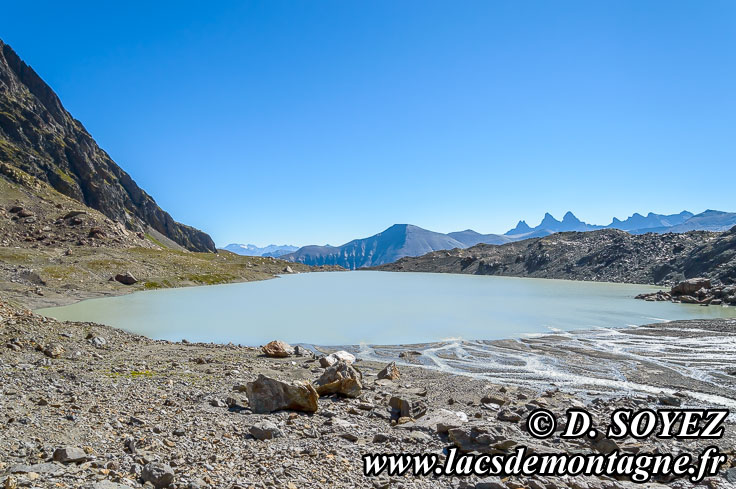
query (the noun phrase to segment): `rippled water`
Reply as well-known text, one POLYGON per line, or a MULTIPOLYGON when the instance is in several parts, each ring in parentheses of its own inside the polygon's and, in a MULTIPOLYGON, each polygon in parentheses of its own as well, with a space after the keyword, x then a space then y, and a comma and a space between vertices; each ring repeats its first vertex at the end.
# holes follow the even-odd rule
POLYGON ((326 345, 426 343, 450 339, 487 340, 518 337, 525 334, 597 328, 614 328, 666 320, 706 317, 736 317, 736 308, 711 307, 633 300, 636 294, 658 289, 652 286, 467 275, 355 271, 351 272, 297 274, 261 282, 140 292, 124 296, 84 301, 73 305, 38 311, 58 319, 100 322, 158 339, 223 342, 258 345, 276 338, 290 342, 326 345))

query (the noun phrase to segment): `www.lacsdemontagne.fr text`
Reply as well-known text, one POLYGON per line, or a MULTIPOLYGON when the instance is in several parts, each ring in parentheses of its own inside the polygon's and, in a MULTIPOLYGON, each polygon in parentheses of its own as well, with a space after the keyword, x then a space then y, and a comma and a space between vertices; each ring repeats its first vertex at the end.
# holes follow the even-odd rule
POLYGON ((702 481, 706 477, 716 475, 727 458, 715 446, 706 448, 697 458, 687 454, 633 454, 616 451, 606 454, 530 453, 526 447, 518 447, 510 454, 462 454, 454 447, 448 449, 444 461, 437 453, 419 454, 368 454, 363 456, 365 476, 375 476, 385 474, 392 476, 412 475, 417 476, 466 476, 470 475, 485 476, 575 476, 580 475, 605 476, 625 476, 636 482, 643 483, 648 481, 654 476, 688 477, 694 483, 702 481))
MULTIPOLYGON (((518 445, 513 452, 484 454, 472 453, 460 453, 456 447, 447 448, 445 457, 437 453, 413 454, 367 454, 363 456, 363 469, 366 476, 386 474, 390 476, 412 475, 417 476, 598 476, 625 477, 637 483, 647 482, 655 477, 687 478, 695 484, 707 477, 716 475, 727 459, 716 446, 709 446, 696 455, 688 453, 633 453, 616 450, 609 453, 572 454, 564 453, 540 453, 518 445)), ((636 412, 629 409, 618 409, 611 414, 611 423, 605 433, 606 438, 619 439, 630 436, 638 440, 646 437, 713 440, 722 438, 724 431, 723 422, 729 414, 728 409, 664 409, 656 411, 646 409, 636 412)), ((568 439, 597 436, 590 413, 580 409, 568 409, 566 429, 559 436, 568 439)), ((543 439, 553 436, 557 427, 556 417, 548 409, 535 409, 527 418, 526 429, 534 438, 543 439)))

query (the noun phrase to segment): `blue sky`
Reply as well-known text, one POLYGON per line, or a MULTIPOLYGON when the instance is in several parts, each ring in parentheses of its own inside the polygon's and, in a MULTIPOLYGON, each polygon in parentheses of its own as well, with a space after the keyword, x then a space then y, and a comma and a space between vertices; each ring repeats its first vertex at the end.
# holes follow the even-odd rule
POLYGON ((472 228, 481 232, 504 232, 522 218, 535 226, 547 210, 560 218, 569 209, 585 221, 603 224, 639 211, 736 210, 736 2, 728 1, 362 1, 267 0, 246 2, 118 2, 14 2, 3 5, 0 34, 56 91, 69 111, 86 126, 102 147, 176 219, 208 231, 220 246, 232 242, 311 244, 337 244, 376 233, 395 223, 410 223, 441 232, 472 228))

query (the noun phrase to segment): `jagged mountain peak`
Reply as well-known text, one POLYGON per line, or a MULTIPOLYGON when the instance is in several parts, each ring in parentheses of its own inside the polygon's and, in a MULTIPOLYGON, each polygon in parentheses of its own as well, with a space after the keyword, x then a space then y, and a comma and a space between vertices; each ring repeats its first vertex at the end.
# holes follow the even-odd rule
POLYGON ((528 233, 532 231, 532 228, 527 224, 525 220, 521 220, 517 223, 516 227, 506 232, 504 235, 508 236, 511 235, 519 235, 528 233))
POLYGON ((548 212, 546 212, 543 219, 542 220, 539 227, 555 226, 559 225, 562 221, 559 221, 555 218, 548 212))

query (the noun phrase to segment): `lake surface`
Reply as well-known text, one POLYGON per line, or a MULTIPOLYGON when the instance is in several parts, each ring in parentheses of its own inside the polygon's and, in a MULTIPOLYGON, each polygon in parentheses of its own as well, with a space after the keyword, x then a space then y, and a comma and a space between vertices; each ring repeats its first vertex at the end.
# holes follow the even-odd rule
POLYGON ((736 317, 736 308, 648 302, 633 299, 636 294, 660 289, 653 286, 468 275, 355 271, 288 275, 271 280, 227 285, 146 291, 118 297, 89 300, 63 307, 43 309, 37 312, 62 320, 91 321, 105 324, 158 339, 262 345, 273 339, 317 345, 396 344, 438 342, 450 339, 487 340, 519 337, 526 334, 597 328, 613 328, 679 319, 736 317))

